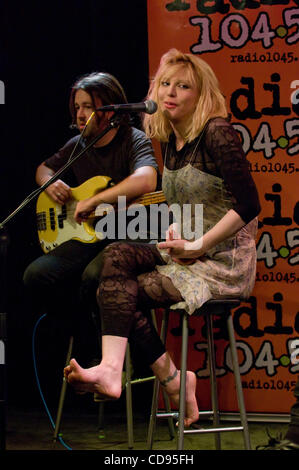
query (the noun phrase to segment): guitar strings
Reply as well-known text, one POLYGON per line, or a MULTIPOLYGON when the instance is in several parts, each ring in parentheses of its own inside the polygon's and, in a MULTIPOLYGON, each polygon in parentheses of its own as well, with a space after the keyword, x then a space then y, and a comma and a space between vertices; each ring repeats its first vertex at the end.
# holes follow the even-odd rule
MULTIPOLYGON (((67 208, 67 204, 62 206, 61 205, 62 211, 60 214, 57 214, 55 209, 57 208, 58 204, 56 204, 56 207, 49 207, 47 210, 38 212, 37 215, 37 222, 40 223, 55 222, 55 218, 62 216, 64 219, 75 214, 75 210, 73 209, 67 208), (48 213, 52 209, 54 213, 48 213)), ((150 205, 156 203, 165 201, 165 197, 161 191, 157 194, 153 193, 149 193, 134 201, 128 206, 131 207, 135 205, 145 205, 143 206, 150 205)), ((94 218, 99 216, 96 209, 90 218, 94 218)), ((110 206, 107 206, 106 212, 110 210, 110 206)), ((100 207, 101 211, 105 211, 105 209, 100 207)), ((129 209, 127 207, 123 209, 129 209)))

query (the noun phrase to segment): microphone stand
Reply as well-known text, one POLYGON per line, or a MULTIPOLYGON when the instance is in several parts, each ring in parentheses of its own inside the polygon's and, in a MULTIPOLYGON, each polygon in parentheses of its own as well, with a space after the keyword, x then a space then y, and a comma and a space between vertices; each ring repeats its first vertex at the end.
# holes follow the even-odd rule
POLYGON ((22 203, 4 220, 0 224, 0 248, 1 262, 0 281, 1 291, 3 288, 0 299, 0 384, 0 451, 5 450, 6 444, 6 403, 7 399, 6 380, 6 371, 5 350, 7 339, 7 315, 4 311, 4 294, 5 290, 4 286, 5 274, 7 262, 7 249, 9 242, 9 237, 5 225, 17 215, 21 211, 34 199, 38 197, 47 187, 53 183, 72 166, 75 161, 79 160, 94 144, 111 130, 119 126, 122 118, 116 113, 109 121, 105 129, 97 136, 83 149, 51 177, 48 181, 28 195, 22 203))
MULTIPOLYGON (((6 422, 6 371, 6 360, 5 353, 7 337, 6 319, 6 300, 2 293, 0 300, 0 451, 5 450, 6 444, 5 436, 6 422)), ((4 229, 0 231, 0 283, 3 288, 4 293, 6 290, 6 276, 5 276, 7 256, 7 252, 9 241, 7 230, 4 229)))
POLYGON ((25 199, 3 222, 0 222, 0 230, 4 228, 4 226, 22 210, 34 199, 40 195, 44 190, 58 179, 62 174, 66 172, 68 168, 84 154, 100 139, 112 129, 116 127, 120 124, 121 118, 119 115, 116 115, 111 118, 106 128, 97 136, 83 149, 74 157, 69 161, 59 170, 45 183, 30 194, 25 199))

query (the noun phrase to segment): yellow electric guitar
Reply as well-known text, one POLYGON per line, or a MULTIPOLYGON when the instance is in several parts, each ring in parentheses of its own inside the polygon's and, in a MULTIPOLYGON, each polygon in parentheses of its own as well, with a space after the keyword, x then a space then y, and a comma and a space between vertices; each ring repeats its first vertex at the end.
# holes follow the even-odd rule
MULTIPOLYGON (((46 192, 42 192, 38 198, 36 208, 38 238, 42 249, 45 253, 49 252, 67 240, 74 239, 84 243, 93 243, 98 241, 100 237, 96 234, 95 225, 101 216, 105 215, 106 211, 100 206, 100 210, 91 215, 88 220, 80 225, 75 221, 74 216, 76 205, 78 201, 91 197, 106 188, 111 182, 111 178, 104 176, 95 176, 77 187, 71 189, 72 195, 72 199, 64 205, 60 205, 51 199, 46 192)), ((162 191, 147 193, 131 202, 129 206, 139 204, 144 206, 165 201, 165 197, 162 191)))

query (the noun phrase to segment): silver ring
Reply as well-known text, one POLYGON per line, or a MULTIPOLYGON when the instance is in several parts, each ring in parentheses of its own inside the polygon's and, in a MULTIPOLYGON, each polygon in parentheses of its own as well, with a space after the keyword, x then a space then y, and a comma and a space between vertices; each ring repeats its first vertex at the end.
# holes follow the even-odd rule
POLYGON ((61 194, 59 193, 57 193, 57 197, 61 197, 61 194))

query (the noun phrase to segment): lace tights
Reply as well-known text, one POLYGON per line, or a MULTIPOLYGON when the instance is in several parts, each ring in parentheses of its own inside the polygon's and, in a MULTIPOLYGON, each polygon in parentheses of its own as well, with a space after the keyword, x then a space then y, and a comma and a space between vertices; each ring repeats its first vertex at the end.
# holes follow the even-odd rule
POLYGON ((155 246, 150 244, 117 242, 108 246, 104 252, 103 267, 97 295, 97 300, 100 308, 102 324, 102 334, 125 337, 129 338, 141 351, 150 366, 165 350, 147 312, 152 308, 159 307, 168 307, 182 299, 180 293, 173 285, 170 279, 155 270, 155 266, 165 264, 155 246))

